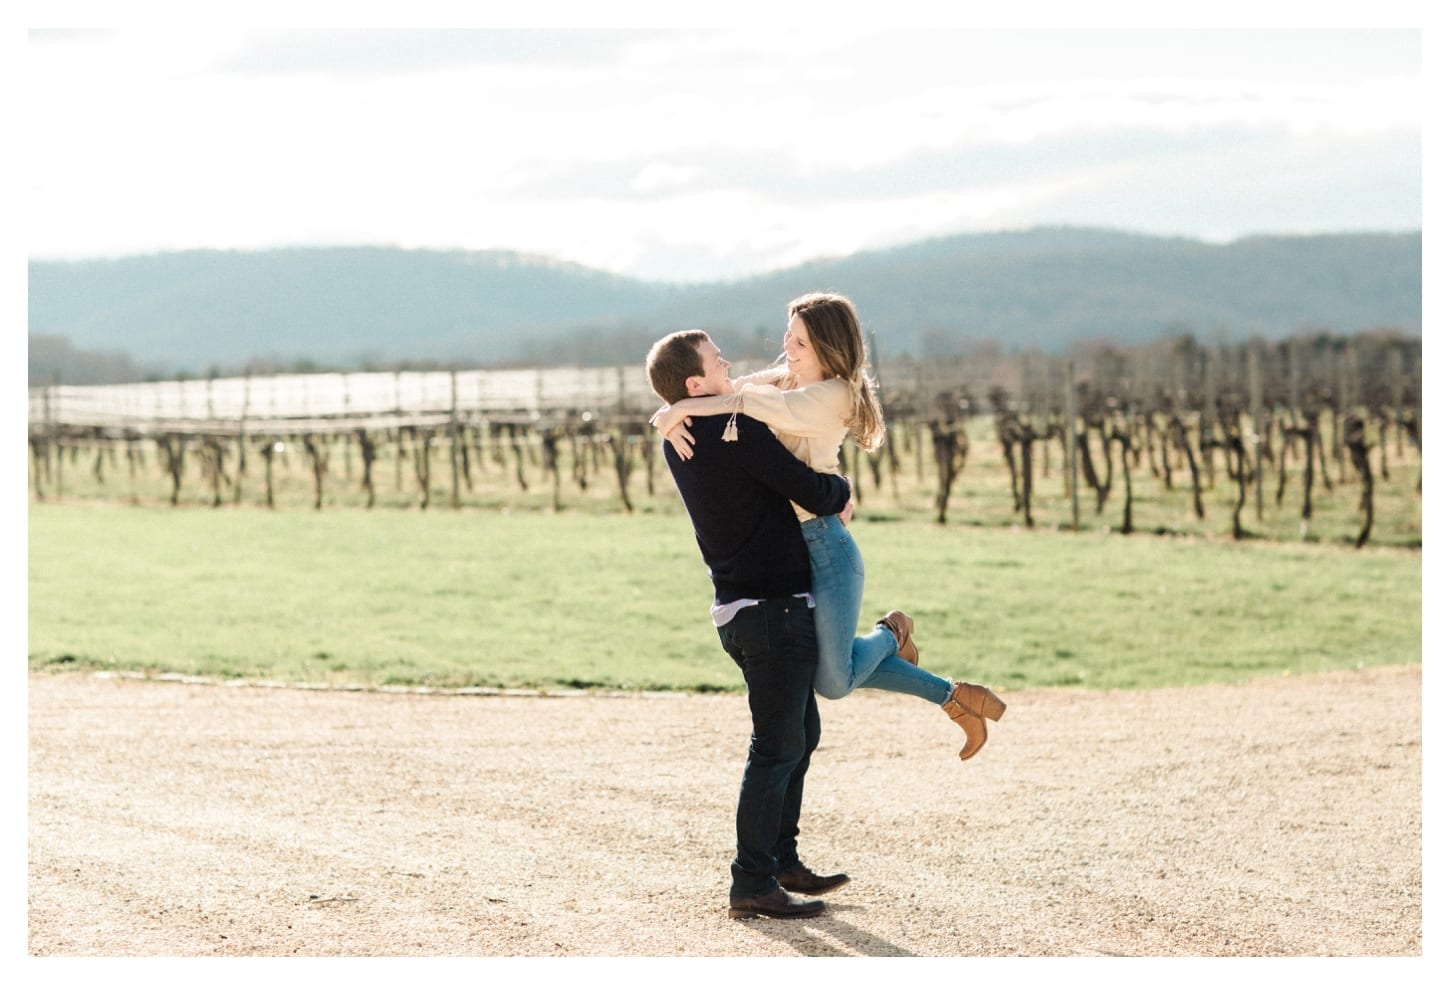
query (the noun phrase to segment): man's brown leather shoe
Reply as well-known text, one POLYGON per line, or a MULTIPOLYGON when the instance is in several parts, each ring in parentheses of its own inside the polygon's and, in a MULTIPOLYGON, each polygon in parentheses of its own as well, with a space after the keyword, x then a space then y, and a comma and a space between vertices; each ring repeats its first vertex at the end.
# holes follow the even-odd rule
POLYGON ((729 917, 736 919, 752 919, 759 916, 781 919, 806 918, 819 915, 824 909, 825 904, 819 900, 797 900, 778 886, 773 892, 754 897, 730 900, 729 917))
POLYGON ((833 890, 849 882, 849 876, 844 873, 822 876, 815 873, 802 864, 778 874, 777 879, 781 886, 791 892, 809 895, 820 895, 833 890))

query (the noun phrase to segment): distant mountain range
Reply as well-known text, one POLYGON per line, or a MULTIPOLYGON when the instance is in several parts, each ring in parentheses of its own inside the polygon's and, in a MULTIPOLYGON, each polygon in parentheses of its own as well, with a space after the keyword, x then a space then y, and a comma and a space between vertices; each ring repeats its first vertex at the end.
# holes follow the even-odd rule
POLYGON ((1103 339, 1129 346, 1169 335, 1192 334, 1206 341, 1273 340, 1313 330, 1344 334, 1384 328, 1421 335, 1421 233, 1252 237, 1225 244, 1079 228, 1046 228, 1026 231, 963 235, 829 259, 739 281, 686 285, 650 283, 518 253, 322 247, 245 252, 191 251, 89 261, 29 263, 29 327, 31 382, 114 382, 150 377, 283 369, 374 369, 395 366, 617 365, 639 361, 652 340, 678 328, 705 328, 736 358, 762 358, 776 353, 787 300, 809 290, 837 290, 854 298, 882 358, 905 355, 923 359, 960 353, 991 339, 1006 351, 1035 348, 1057 353, 1076 343, 1103 339))

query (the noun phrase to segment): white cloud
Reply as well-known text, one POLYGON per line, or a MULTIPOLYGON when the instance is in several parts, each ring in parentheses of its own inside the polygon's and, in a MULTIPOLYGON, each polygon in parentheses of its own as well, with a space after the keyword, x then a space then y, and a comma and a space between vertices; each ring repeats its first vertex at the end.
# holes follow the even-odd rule
POLYGON ((1230 235, 1252 218, 1259 231, 1313 220, 1303 207, 1275 214, 1264 150, 1292 158, 1296 142, 1327 161, 1313 170, 1324 229, 1379 222, 1387 229, 1419 224, 1418 138, 1423 107, 1415 32, 719 32, 487 35, 270 35, 172 30, 31 39, 26 71, 29 248, 32 255, 89 255, 201 246, 248 247, 314 242, 523 249, 649 277, 702 279, 967 229, 1078 219, 1131 227, 1145 218, 1139 188, 1158 188, 1157 216, 1174 216, 1183 235, 1230 235), (1395 183, 1369 196, 1361 171, 1367 148, 1401 155, 1384 167, 1395 183), (1234 203, 1259 202, 1252 217, 1234 203))
POLYGON ((632 189, 643 192, 653 192, 687 185, 695 179, 699 172, 697 168, 666 164, 655 161, 645 166, 636 176, 631 185, 632 189))

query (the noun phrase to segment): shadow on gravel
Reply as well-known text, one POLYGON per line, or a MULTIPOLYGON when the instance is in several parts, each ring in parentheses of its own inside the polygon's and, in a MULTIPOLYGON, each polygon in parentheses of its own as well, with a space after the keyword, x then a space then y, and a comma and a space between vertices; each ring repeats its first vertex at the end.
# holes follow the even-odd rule
POLYGON ((848 956, 915 957, 915 953, 865 931, 833 914, 861 908, 848 905, 827 903, 829 908, 821 917, 790 920, 772 920, 766 917, 743 921, 744 925, 774 940, 791 947, 804 956, 848 956))

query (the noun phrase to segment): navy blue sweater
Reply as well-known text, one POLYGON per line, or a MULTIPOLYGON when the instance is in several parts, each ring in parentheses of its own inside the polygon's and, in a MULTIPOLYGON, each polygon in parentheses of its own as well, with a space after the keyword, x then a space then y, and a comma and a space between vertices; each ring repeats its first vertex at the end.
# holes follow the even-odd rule
POLYGON ((781 598, 808 591, 811 585, 810 561, 791 501, 818 515, 833 515, 844 508, 851 494, 848 482, 842 477, 817 473, 793 456, 764 424, 743 414, 736 417, 738 440, 728 443, 721 439, 728 415, 694 416, 690 429, 695 439, 692 459, 683 462, 668 441, 663 442, 666 460, 695 530, 698 546, 714 584, 716 604, 747 598, 781 598))

